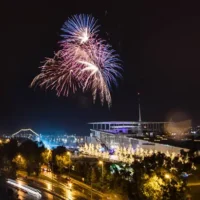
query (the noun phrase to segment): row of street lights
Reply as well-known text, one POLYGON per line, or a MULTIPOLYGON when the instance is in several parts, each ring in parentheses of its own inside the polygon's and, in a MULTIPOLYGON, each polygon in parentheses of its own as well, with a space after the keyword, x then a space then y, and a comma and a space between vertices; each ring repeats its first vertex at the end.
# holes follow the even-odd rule
POLYGON ((70 179, 70 159, 71 153, 69 152, 67 152, 68 157, 69 155, 69 161, 68 159, 69 163, 68 166, 69 170, 69 174, 68 175, 70 179))
MULTIPOLYGON (((69 152, 67 152, 67 154, 69 157, 69 174, 68 175, 70 179, 70 159, 71 153, 69 152)), ((52 175, 52 193, 53 191, 53 162, 52 165, 52 173, 51 171, 52 175)), ((72 183, 70 181, 69 185, 70 191, 72 187, 72 183)), ((54 200, 54 195, 53 198, 54 200)))
MULTIPOLYGON (((103 185, 103 168, 104 164, 102 160, 101 159, 98 163, 100 166, 101 164, 102 170, 102 187, 103 185)), ((92 200, 92 176, 91 178, 91 200, 92 200)))
MULTIPOLYGON (((101 173, 102 171, 101 177, 102 175, 102 187, 103 185, 103 173, 104 163, 101 159, 98 163, 101 167, 102 168, 101 173)), ((70 159, 71 153, 69 152, 67 152, 67 154, 69 157, 69 166, 68 164, 69 170, 68 175, 70 179, 70 159)), ((92 198, 92 179, 91 181, 91 200, 92 198)), ((52 182, 53 180, 53 164, 52 166, 52 182)), ((69 186, 71 190, 72 184, 73 183, 69 183, 69 186)), ((53 190, 53 184, 52 186, 52 192, 53 190)))

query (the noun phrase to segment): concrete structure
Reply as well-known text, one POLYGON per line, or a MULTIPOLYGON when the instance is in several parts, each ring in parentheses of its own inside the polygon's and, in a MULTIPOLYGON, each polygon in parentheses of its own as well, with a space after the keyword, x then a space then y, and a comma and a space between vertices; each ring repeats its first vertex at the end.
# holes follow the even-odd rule
POLYGON ((94 122, 88 123, 93 126, 92 127, 90 135, 90 142, 94 143, 95 144, 99 143, 103 146, 108 149, 113 149, 117 146, 126 147, 127 149, 130 145, 134 148, 139 147, 146 149, 150 149, 159 151, 166 152, 166 151, 179 153, 182 148, 170 146, 169 145, 151 142, 144 140, 136 138, 134 138, 134 136, 143 135, 145 134, 154 135, 165 132, 165 125, 167 125, 170 123, 166 122, 121 122, 113 121, 111 122, 94 122))
POLYGON ((165 131, 165 127, 169 124, 171 124, 171 122, 147 122, 137 121, 139 122, 133 121, 120 121, 122 122, 116 121, 112 121, 108 122, 94 122, 88 123, 92 125, 92 129, 95 130, 102 130, 112 134, 121 134, 126 135, 127 133, 130 137, 131 134, 134 135, 140 136, 142 132, 142 135, 150 135, 163 134, 165 131))

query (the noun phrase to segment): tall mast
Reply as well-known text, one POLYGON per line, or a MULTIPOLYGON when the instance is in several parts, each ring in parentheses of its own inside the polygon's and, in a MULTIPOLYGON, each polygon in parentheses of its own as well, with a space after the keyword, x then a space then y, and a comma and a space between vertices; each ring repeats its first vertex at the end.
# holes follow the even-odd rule
POLYGON ((140 101, 140 94, 138 91, 138 107, 139 117, 138 130, 138 136, 143 136, 142 128, 141 123, 142 119, 141 121, 141 114, 140 101))
POLYGON ((138 91, 138 104, 139 118, 139 122, 141 122, 141 114, 140 101, 140 93, 138 91))

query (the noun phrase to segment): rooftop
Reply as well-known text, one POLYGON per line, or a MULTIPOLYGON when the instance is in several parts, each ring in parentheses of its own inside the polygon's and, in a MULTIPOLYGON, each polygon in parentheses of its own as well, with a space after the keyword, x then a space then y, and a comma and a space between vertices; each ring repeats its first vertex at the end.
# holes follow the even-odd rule
POLYGON ((140 121, 142 122, 136 121, 108 121, 104 122, 90 122, 87 124, 111 124, 120 125, 124 125, 139 124, 161 124, 174 123, 172 122, 148 122, 140 121))

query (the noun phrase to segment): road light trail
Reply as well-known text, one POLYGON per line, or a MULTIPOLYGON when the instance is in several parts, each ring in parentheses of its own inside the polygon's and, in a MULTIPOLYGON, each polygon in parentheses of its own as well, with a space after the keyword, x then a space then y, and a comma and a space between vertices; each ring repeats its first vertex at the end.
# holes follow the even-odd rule
POLYGON ((17 181, 10 179, 9 180, 8 178, 7 183, 23 190, 36 197, 39 199, 42 197, 41 192, 38 190, 26 185, 22 185, 22 184, 17 182, 17 181))
MULTIPOLYGON (((71 180, 73 184, 73 190, 75 189, 81 193, 82 193, 83 189, 85 191, 84 194, 88 197, 90 197, 91 191, 91 187, 72 178, 71 179, 71 180)), ((103 194, 99 191, 98 191, 93 188, 92 190, 93 194, 96 199, 100 199, 104 198, 104 194, 103 194)), ((54 181, 58 183, 57 184, 59 183, 59 185, 66 187, 66 183, 65 183, 61 180, 57 178, 53 178, 54 181)), ((51 178, 51 174, 45 173, 43 174, 45 179, 45 176, 49 178, 49 179, 51 178)))
MULTIPOLYGON (((84 200, 88 199, 86 194, 81 190, 77 188, 74 188, 74 186, 70 187, 70 185, 64 184, 55 180, 51 181, 53 180, 51 178, 43 176, 42 178, 37 177, 29 177, 24 179, 24 178, 21 180, 26 184, 28 184, 32 186, 41 190, 41 191, 45 191, 55 196, 61 198, 59 199, 70 200, 80 199, 84 200), (52 192, 51 190, 52 186, 52 182, 53 182, 54 191, 52 192)), ((19 175, 20 173, 22 177, 24 177, 24 174, 18 172, 19 175)), ((97 199, 99 199, 98 197, 97 199)))

